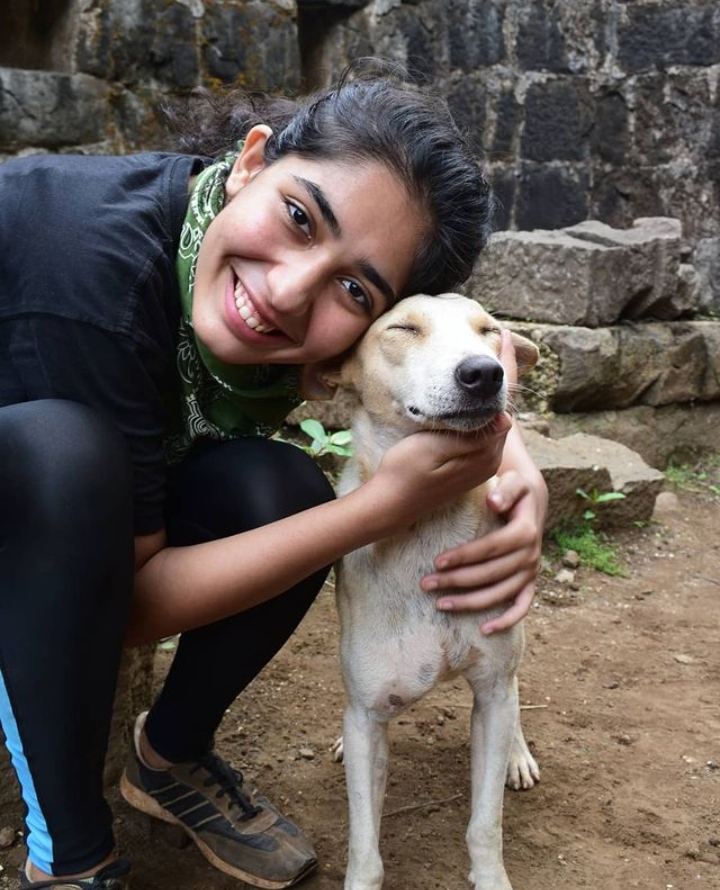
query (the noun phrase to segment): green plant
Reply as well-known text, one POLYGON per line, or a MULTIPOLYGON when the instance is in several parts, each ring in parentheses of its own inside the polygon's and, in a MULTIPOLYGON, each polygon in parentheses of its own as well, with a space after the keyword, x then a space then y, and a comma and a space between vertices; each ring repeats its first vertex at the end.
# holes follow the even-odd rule
MULTIPOLYGON (((594 507, 616 501, 625 499, 626 495, 621 492, 616 491, 600 492, 594 488, 591 494, 580 488, 576 488, 576 494, 590 503, 594 507)), ((583 514, 583 518, 589 522, 593 521, 596 517, 595 511, 589 507, 583 514)))
POLYGON ((583 564, 605 574, 616 576, 624 576, 624 569, 615 549, 605 536, 598 532, 592 525, 597 517, 596 509, 599 506, 625 499, 626 495, 616 491, 601 492, 594 488, 591 493, 582 488, 576 488, 576 494, 590 505, 583 513, 582 518, 575 525, 565 524, 556 531, 553 536, 558 546, 563 550, 574 550, 583 564))
POLYGON ((705 454, 690 463, 680 463, 670 462, 665 471, 665 477, 668 483, 675 487, 697 494, 709 494, 715 497, 720 497, 720 455, 714 454, 705 454))
POLYGON ((626 573, 614 547, 590 525, 587 520, 576 526, 563 526, 554 532, 553 537, 559 548, 564 551, 571 550, 575 551, 584 565, 611 576, 622 576, 626 573))
POLYGON ((352 452, 352 434, 350 430, 342 430, 330 433, 326 430, 321 422, 315 419, 309 418, 300 422, 300 428, 311 440, 309 446, 299 442, 299 447, 314 457, 330 454, 343 457, 349 456, 352 452))

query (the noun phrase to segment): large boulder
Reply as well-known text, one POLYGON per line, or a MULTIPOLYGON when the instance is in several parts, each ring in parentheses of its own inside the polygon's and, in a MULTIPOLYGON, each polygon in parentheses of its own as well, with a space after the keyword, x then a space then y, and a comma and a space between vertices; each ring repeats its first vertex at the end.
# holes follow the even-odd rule
POLYGON ((675 319, 693 312, 699 307, 699 288, 695 277, 682 261, 683 251, 682 231, 678 219, 660 217, 638 219, 629 230, 619 230, 593 220, 560 230, 506 231, 494 234, 480 258, 468 287, 468 294, 490 310, 517 319, 532 319, 537 322, 592 327, 611 325, 626 319, 675 319))

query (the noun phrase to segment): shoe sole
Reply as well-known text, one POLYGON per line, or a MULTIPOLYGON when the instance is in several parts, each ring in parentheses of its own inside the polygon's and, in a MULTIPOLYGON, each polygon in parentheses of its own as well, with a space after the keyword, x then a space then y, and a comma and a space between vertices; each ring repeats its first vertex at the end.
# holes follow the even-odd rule
POLYGON ((147 815, 180 827, 196 845, 204 857, 215 867, 224 873, 264 890, 278 890, 295 885, 313 871, 317 865, 316 861, 311 862, 303 871, 288 881, 272 881, 264 879, 234 867, 218 857, 214 852, 201 838, 179 819, 161 807, 155 799, 143 792, 131 783, 123 771, 120 781, 120 792, 128 804, 147 815))

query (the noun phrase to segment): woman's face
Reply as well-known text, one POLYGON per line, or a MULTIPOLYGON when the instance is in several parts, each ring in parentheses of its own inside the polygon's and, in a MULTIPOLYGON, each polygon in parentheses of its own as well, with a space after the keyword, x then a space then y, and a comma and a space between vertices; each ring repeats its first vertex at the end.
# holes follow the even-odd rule
POLYGON ((252 129, 226 183, 227 203, 208 228, 199 251, 192 315, 196 335, 218 359, 233 364, 274 363, 302 364, 336 356, 353 344, 374 320, 394 302, 406 282, 426 224, 422 208, 383 164, 370 162, 352 165, 287 156, 268 166, 263 161, 263 149, 270 131, 265 126, 252 129))

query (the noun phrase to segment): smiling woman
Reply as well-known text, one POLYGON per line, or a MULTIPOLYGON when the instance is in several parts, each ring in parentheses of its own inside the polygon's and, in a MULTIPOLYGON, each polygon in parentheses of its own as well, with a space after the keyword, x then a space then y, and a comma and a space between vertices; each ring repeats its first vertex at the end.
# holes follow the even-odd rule
POLYGON ((300 449, 268 438, 302 397, 302 371, 346 352, 391 304, 417 290, 439 293, 465 280, 487 237, 492 206, 490 189, 442 101, 405 82, 392 66, 359 64, 330 90, 297 103, 233 95, 210 99, 179 151, 114 157, 34 156, 0 165, 0 502, 0 717, 26 801, 28 856, 21 887, 125 890, 131 865, 116 858, 110 811, 99 789, 122 645, 182 633, 173 663, 150 713, 139 715, 121 790, 130 805, 183 827, 214 867, 249 883, 273 889, 292 885, 317 865, 311 843, 213 750, 213 736, 227 708, 287 640, 316 596, 333 561, 353 549, 396 533, 436 506, 504 469, 492 507, 509 520, 493 542, 439 555, 425 590, 453 586, 458 609, 508 605, 496 628, 516 621, 530 608, 546 499, 540 478, 510 424, 483 439, 422 432, 389 451, 375 474, 353 492, 337 499, 322 472, 300 449))

